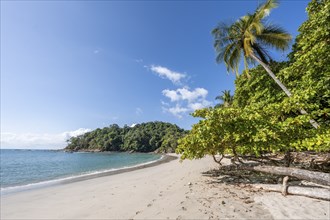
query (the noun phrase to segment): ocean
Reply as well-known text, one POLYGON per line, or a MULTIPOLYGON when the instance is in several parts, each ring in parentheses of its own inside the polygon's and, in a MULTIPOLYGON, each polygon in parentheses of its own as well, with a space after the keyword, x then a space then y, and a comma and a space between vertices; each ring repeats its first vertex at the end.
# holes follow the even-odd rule
POLYGON ((135 166, 139 164, 146 164, 161 158, 161 156, 156 154, 134 153, 106 152, 93 153, 83 152, 78 152, 70 153, 62 151, 42 150, 14 150, 0 149, 0 176, 1 194, 8 192, 17 191, 37 187, 49 185, 65 180, 73 180, 76 178, 102 173, 123 168, 135 166))

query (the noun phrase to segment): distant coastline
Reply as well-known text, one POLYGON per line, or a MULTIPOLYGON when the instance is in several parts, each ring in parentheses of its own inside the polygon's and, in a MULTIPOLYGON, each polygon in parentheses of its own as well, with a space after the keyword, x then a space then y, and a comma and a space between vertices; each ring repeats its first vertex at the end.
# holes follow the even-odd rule
POLYGON ((90 131, 78 136, 69 138, 67 141, 67 146, 63 149, 69 152, 106 152, 110 151, 119 152, 127 152, 131 153, 135 152, 150 153, 148 152, 163 153, 174 153, 178 144, 178 140, 186 135, 189 132, 173 124, 165 122, 155 121, 153 122, 149 122, 138 124, 132 127, 127 126, 121 127, 116 124, 109 125, 108 127, 100 128, 90 131))

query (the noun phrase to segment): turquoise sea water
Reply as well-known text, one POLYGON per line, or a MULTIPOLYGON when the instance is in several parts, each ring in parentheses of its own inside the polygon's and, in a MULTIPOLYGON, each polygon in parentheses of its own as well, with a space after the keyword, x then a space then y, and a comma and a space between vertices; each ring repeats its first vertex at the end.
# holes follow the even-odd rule
POLYGON ((90 175, 132 166, 140 164, 146 163, 160 159, 160 155, 151 154, 133 153, 132 154, 126 153, 107 152, 97 153, 69 153, 61 151, 39 150, 12 150, 0 149, 1 164, 0 175, 1 191, 5 191, 9 189, 17 188, 47 183, 51 183, 55 181, 66 179, 73 179, 78 176, 90 175))

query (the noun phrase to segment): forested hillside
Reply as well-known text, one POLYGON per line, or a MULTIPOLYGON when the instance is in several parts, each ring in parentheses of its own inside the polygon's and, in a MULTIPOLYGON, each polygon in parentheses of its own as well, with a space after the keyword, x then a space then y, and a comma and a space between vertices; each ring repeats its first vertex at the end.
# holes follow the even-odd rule
POLYGON ((186 131, 173 124, 162 122, 150 122, 146 123, 138 124, 133 127, 125 126, 121 128, 116 123, 107 127, 97 129, 77 137, 73 137, 68 140, 68 145, 64 150, 73 151, 123 151, 146 152, 174 152, 177 145, 177 140, 185 135, 186 131))

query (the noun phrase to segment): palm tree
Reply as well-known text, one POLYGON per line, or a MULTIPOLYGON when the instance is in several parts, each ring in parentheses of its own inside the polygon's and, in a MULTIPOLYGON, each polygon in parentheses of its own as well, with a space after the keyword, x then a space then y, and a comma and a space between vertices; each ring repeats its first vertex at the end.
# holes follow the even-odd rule
MULTIPOLYGON (((270 69, 269 64, 271 58, 267 52, 266 47, 270 47, 279 50, 283 50, 287 49, 291 40, 291 35, 286 32, 285 30, 278 26, 271 24, 264 23, 264 18, 269 15, 270 11, 278 5, 277 0, 268 0, 263 5, 259 6, 255 12, 242 17, 232 24, 228 25, 224 23, 220 23, 212 32, 215 40, 214 45, 217 55, 216 60, 218 63, 223 62, 225 63, 228 71, 235 71, 238 77, 238 68, 242 55, 243 55, 246 73, 249 77, 248 68, 248 64, 254 63, 256 62, 262 65, 267 72, 273 79, 289 97, 293 95, 292 94, 270 69)), ((318 128, 319 126, 317 122, 312 119, 310 121, 313 127, 318 128)), ((304 109, 300 109, 300 113, 305 115, 307 113, 304 109)))
POLYGON ((230 91, 231 90, 226 90, 222 91, 222 93, 223 94, 218 96, 214 99, 222 101, 222 103, 216 105, 215 107, 228 107, 232 104, 233 100, 233 96, 231 96, 230 91))

